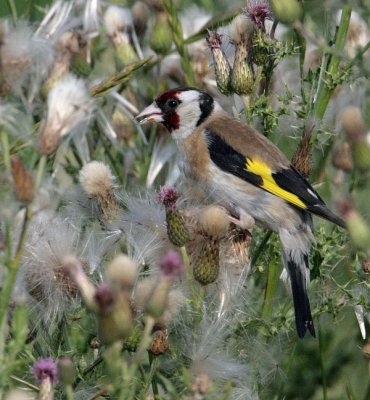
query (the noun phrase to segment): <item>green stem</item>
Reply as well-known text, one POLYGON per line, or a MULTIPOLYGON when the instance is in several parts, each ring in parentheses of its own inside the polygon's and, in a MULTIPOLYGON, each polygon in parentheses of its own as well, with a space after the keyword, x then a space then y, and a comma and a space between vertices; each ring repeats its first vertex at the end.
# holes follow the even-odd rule
POLYGON ((250 268, 253 269, 259 257, 262 253, 272 234, 272 231, 268 231, 263 238, 254 252, 253 256, 251 260, 251 264, 250 268))
POLYGON ((192 270, 186 248, 187 247, 183 246, 180 249, 185 269, 187 279, 189 287, 191 292, 192 298, 192 303, 195 311, 198 312, 201 310, 202 306, 202 299, 200 299, 198 292, 197 292, 192 270))
POLYGON ((151 383, 153 391, 154 397, 154 398, 158 398, 159 394, 157 382, 155 377, 155 373, 158 365, 158 356, 153 355, 152 353, 148 352, 150 366, 150 370, 145 383, 143 392, 145 395, 151 383))
POLYGON ((36 386, 32 384, 27 381, 20 378, 14 375, 10 375, 10 378, 15 381, 22 384, 35 392, 39 392, 39 387, 36 386))
POLYGON ((253 120, 252 122, 251 105, 251 96, 247 95, 243 95, 245 96, 241 96, 243 101, 246 118, 248 124, 252 124, 253 120))
MULTIPOLYGON (((339 56, 334 54, 331 57, 327 70, 322 74, 320 74, 320 78, 317 96, 315 101, 314 110, 314 116, 320 120, 323 118, 332 94, 336 85, 325 82, 326 79, 337 75, 339 71, 339 66, 341 59, 339 56)), ((347 5, 343 7, 340 22, 336 37, 334 49, 338 54, 343 50, 345 43, 349 26, 352 7, 347 5)))
POLYGON ((74 395, 72 385, 69 384, 65 386, 66 399, 69 400, 74 400, 74 395))
POLYGON ((18 244, 15 255, 13 259, 9 261, 8 266, 8 274, 3 286, 1 295, 0 314, 0 327, 4 327, 3 323, 7 312, 13 290, 22 255, 24 246, 25 244, 27 231, 32 212, 26 207, 24 219, 22 228, 18 244))
POLYGON ((152 330, 155 321, 154 318, 147 315, 145 318, 145 325, 143 333, 142 338, 137 351, 134 357, 134 361, 139 362, 142 356, 145 352, 150 344, 152 339, 152 330))
POLYGON ((324 351, 324 346, 322 333, 321 328, 319 323, 318 330, 319 349, 320 355, 320 365, 322 381, 323 395, 323 400, 327 400, 328 399, 327 394, 327 379, 325 370, 324 359, 325 358, 324 351))
POLYGON ((18 17, 17 14, 17 10, 15 5, 14 0, 7 0, 8 6, 10 10, 12 17, 14 23, 16 23, 18 17))
POLYGON ((183 34, 182 26, 177 14, 175 6, 172 0, 162 0, 166 12, 169 24, 173 33, 173 37, 176 48, 178 52, 181 57, 181 65, 184 71, 185 75, 185 83, 190 86, 194 86, 195 80, 194 73, 190 61, 190 57, 184 41, 183 34))
POLYGON ((41 182, 44 172, 46 164, 47 157, 46 155, 42 155, 40 159, 36 176, 35 185, 35 192, 36 194, 39 188, 40 188, 41 182))
POLYGON ((4 160, 5 168, 8 174, 11 175, 11 168, 10 149, 8 135, 3 129, 0 134, 1 139, 2 151, 4 160))
POLYGON ((270 321, 272 314, 274 304, 274 300, 276 295, 278 284, 279 279, 282 267, 281 263, 271 262, 268 269, 267 284, 265 294, 264 302, 262 312, 262 319, 270 321))

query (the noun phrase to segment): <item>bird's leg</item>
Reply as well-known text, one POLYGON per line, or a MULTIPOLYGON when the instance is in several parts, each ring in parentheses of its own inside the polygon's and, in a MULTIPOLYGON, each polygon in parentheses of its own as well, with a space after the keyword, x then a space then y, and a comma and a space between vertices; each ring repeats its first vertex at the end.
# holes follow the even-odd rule
POLYGON ((229 215, 229 218, 231 222, 237 226, 238 226, 244 230, 248 230, 249 231, 255 224, 255 219, 249 214, 242 210, 239 210, 239 218, 233 215, 229 215))

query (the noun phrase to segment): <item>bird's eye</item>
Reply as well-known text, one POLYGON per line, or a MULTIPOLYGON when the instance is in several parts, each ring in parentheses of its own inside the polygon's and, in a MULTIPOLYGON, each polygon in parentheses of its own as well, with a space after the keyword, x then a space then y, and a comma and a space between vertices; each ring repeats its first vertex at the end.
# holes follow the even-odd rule
POLYGON ((167 104, 170 108, 174 108, 178 105, 178 101, 177 101, 173 99, 169 100, 168 100, 167 104))

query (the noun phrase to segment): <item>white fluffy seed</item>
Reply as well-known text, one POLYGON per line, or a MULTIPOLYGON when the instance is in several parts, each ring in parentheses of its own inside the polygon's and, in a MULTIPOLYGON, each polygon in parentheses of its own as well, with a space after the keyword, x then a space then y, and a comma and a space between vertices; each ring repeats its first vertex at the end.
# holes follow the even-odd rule
POLYGON ((111 192, 114 186, 114 177, 111 172, 110 168, 102 162, 96 161, 92 161, 84 166, 81 170, 79 176, 79 180, 81 185, 83 189, 89 196, 94 197, 105 197, 108 192, 111 192))
POLYGON ((226 210, 218 206, 212 205, 205 208, 202 212, 200 216, 198 221, 201 231, 208 236, 213 237, 221 237, 226 234, 229 227, 230 223, 226 210))

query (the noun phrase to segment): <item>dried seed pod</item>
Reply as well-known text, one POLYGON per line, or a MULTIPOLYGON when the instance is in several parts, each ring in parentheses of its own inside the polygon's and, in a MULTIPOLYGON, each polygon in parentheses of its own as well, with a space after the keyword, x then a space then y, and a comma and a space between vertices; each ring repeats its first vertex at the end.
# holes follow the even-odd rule
POLYGON ((151 353, 157 356, 165 353, 169 348, 168 336, 165 331, 159 330, 158 330, 153 333, 152 337, 152 341, 149 350, 151 353))
POLYGON ((34 188, 32 175, 25 169, 23 162, 21 159, 14 155, 11 158, 11 166, 14 184, 15 193, 19 201, 26 203, 30 203, 33 199, 34 195, 34 188))
POLYGON ((351 172, 353 168, 353 162, 350 145, 346 142, 341 142, 343 143, 337 143, 334 147, 332 157, 332 162, 333 166, 343 171, 347 172, 351 172))

